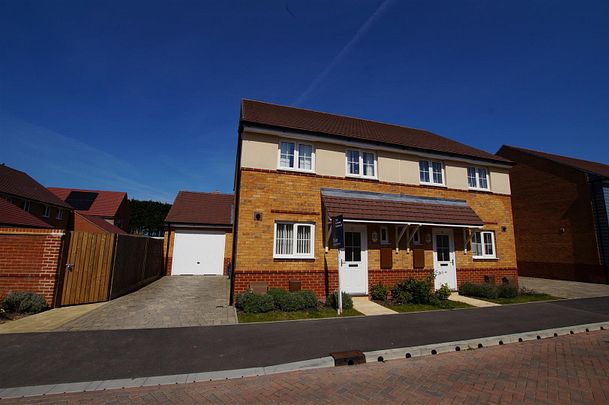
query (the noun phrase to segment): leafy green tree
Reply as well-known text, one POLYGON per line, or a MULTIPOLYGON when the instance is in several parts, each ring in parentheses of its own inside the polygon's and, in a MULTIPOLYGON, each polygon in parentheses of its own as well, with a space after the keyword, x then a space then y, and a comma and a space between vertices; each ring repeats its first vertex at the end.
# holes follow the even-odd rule
POLYGON ((130 233, 148 236, 163 236, 164 228, 164 221, 171 207, 171 204, 154 201, 145 201, 130 199, 129 201, 130 215, 130 233))

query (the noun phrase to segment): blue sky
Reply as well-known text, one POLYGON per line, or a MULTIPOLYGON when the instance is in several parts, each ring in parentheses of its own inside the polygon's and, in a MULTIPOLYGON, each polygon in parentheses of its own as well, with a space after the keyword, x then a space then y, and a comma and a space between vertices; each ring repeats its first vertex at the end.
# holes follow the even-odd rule
POLYGON ((294 1, 50 1, 0 0, 0 161, 27 172, 45 185, 124 190, 133 198, 172 201, 178 190, 232 192, 240 98, 250 98, 427 129, 493 153, 504 143, 609 163, 609 1, 294 1))

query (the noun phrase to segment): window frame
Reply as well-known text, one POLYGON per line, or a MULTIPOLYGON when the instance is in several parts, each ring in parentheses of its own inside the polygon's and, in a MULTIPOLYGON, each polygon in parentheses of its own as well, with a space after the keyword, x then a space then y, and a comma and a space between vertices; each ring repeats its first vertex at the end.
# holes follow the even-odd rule
POLYGON ((63 209, 58 207, 57 212, 55 219, 59 220, 63 220, 63 209))
POLYGON ((388 226, 380 226, 379 231, 379 243, 382 245, 389 245, 390 243, 389 230, 388 226), (385 231, 385 240, 383 237, 383 231, 385 231))
POLYGON ((487 167, 473 166, 468 166, 467 171, 467 177, 468 189, 472 190, 483 191, 491 191, 490 182, 490 172, 487 167), (486 188, 480 187, 480 169, 485 170, 486 174, 486 182, 487 186, 486 188), (469 170, 472 169, 476 172, 475 173, 476 186, 474 187, 470 185, 469 180, 469 170))
POLYGON ((419 159, 419 184, 440 187, 446 187, 446 181, 445 166, 443 161, 434 160, 426 159, 419 159), (433 181, 433 163, 441 164, 442 183, 438 183, 433 181), (429 176, 429 182, 421 180, 421 162, 428 162, 428 168, 427 172, 429 176))
POLYGON ((284 139, 279 141, 278 146, 277 169, 279 170, 300 172, 311 173, 315 173, 315 145, 312 143, 303 142, 291 140, 284 139), (281 147, 282 143, 294 144, 294 167, 285 167, 281 166, 281 147), (300 145, 311 147, 311 169, 303 169, 298 167, 300 162, 300 145))
POLYGON ((315 259, 315 254, 314 250, 315 244, 315 223, 287 221, 275 221, 274 226, 273 249, 273 259, 315 259), (286 225, 292 225, 293 229, 293 247, 292 254, 277 254, 277 230, 279 224, 286 225), (298 240, 297 235, 297 226, 305 226, 310 227, 311 236, 310 245, 310 253, 306 254, 297 254, 297 244, 298 240))
POLYGON ((44 207, 42 217, 45 218, 49 218, 50 216, 51 211, 51 207, 47 205, 44 205, 44 207))
POLYGON ((31 202, 29 200, 25 199, 24 201, 23 199, 22 209, 27 212, 30 212, 31 208, 31 202))
POLYGON ((349 148, 345 150, 345 173, 346 177, 356 178, 373 179, 378 179, 378 157, 376 152, 369 150, 353 148, 349 148), (364 173, 364 167, 363 154, 365 153, 372 154, 374 163, 373 166, 374 172, 374 176, 366 175, 364 173), (357 152, 359 156, 358 159, 359 174, 353 174, 349 172, 349 163, 348 156, 349 152, 357 152))
POLYGON ((497 259, 497 253, 495 236, 495 232, 490 230, 481 230, 479 231, 475 231, 472 236, 471 246, 472 256, 473 259, 483 260, 488 259, 497 259), (473 243, 474 235, 478 233, 480 234, 480 238, 482 249, 482 255, 475 255, 474 252, 473 243), (492 249, 493 247, 493 254, 491 255, 485 253, 485 247, 484 234, 491 234, 492 249))

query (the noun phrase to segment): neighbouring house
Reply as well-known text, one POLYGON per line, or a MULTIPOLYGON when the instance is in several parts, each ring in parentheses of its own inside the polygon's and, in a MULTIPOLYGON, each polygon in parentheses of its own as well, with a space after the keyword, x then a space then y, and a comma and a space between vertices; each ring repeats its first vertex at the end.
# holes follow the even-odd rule
POLYGON ((75 218, 74 230, 78 231, 95 232, 103 232, 107 230, 100 226, 99 218, 112 225, 112 232, 118 232, 114 227, 120 228, 127 233, 129 230, 129 201, 126 192, 122 192, 101 190, 89 190, 66 188, 49 187, 49 189, 58 197, 73 207, 76 214, 80 214, 79 218, 75 218))
POLYGON ((609 165, 505 145, 496 154, 516 162, 510 173, 519 275, 525 276, 602 283, 609 283, 609 165))
POLYGON ((230 194, 180 191, 177 196, 165 220, 166 226, 165 237, 166 275, 220 275, 227 274, 232 252, 232 231, 234 195, 230 194))
POLYGON ((236 200, 234 231, 232 293, 236 294, 262 282, 270 287, 310 289, 321 298, 337 289, 339 273, 342 290, 355 295, 367 295, 372 285, 382 283, 390 287, 396 282, 410 277, 423 278, 435 272, 435 287, 447 284, 453 290, 462 282, 517 282, 517 267, 510 193, 509 171, 512 165, 509 160, 426 131, 354 118, 248 100, 243 100, 241 106, 235 179, 236 200), (344 248, 335 248, 331 232, 331 220, 342 216, 344 227, 344 248))
POLYGON ((2 225, 48 228, 68 229, 71 225, 73 207, 63 201, 34 179, 24 172, 12 168, 2 164, 0 168, 0 197, 29 215, 19 214, 13 209, 5 204, 0 214, 3 218, 2 225), (25 217, 34 217, 40 221, 35 221, 30 218, 26 221, 25 217), (9 223, 17 220, 17 216, 21 219, 19 223, 9 223))
POLYGON ((42 295, 52 307, 57 293, 56 283, 64 237, 67 229, 71 228, 72 208, 27 174, 4 165, 0 165, 0 300, 12 291, 29 291, 42 295))

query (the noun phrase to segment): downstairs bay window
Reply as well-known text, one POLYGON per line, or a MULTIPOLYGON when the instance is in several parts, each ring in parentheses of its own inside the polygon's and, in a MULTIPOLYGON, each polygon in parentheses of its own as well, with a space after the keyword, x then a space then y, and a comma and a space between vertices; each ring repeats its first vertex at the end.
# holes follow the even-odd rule
POLYGON ((315 226, 312 224, 285 222, 275 222, 274 245, 274 258, 289 259, 310 259, 314 258, 314 230, 315 226))
POLYGON ((494 232, 490 231, 478 231, 473 233, 471 245, 472 245, 472 254, 474 259, 496 259, 496 252, 495 243, 494 232))

